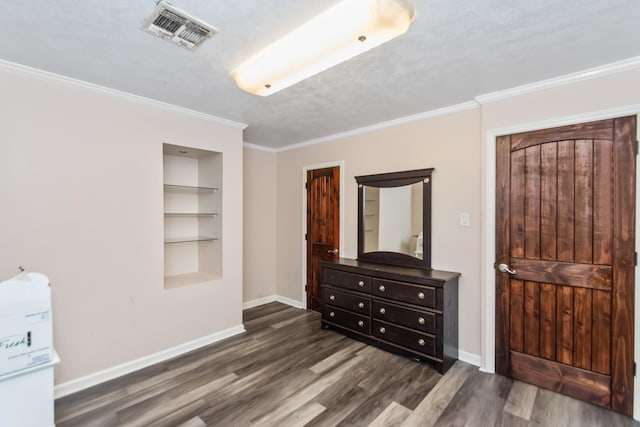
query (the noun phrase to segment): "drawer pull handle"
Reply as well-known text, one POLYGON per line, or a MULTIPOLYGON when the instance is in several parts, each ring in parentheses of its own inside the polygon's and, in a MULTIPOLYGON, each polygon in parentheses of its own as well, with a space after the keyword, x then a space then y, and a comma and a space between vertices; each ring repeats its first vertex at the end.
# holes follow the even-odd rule
POLYGON ((419 338, 418 343, 420 346, 425 346, 426 343, 424 339, 420 339, 419 338))
POLYGON ((362 327, 364 326, 364 322, 361 320, 359 320, 358 323, 359 326, 362 327))
POLYGON ((380 285, 379 288, 380 292, 385 292, 386 289, 384 285, 380 285))
POLYGON ((333 312, 331 312, 329 313, 330 317, 335 317, 335 313, 333 312))
POLYGON ((366 306, 365 305, 363 302, 359 302, 358 305, 359 308, 362 309, 366 306))
POLYGON ((424 300, 425 296, 426 295, 422 292, 420 292, 418 293, 418 297, 420 300, 424 300))
POLYGON ((364 281, 360 280, 358 283, 358 284, 360 287, 364 287, 364 283, 365 285, 364 281))
POLYGON ((332 301, 336 300, 335 299, 335 296, 334 295, 330 295, 329 299, 332 301))
POLYGON ((418 323, 421 325, 424 325, 425 323, 425 319, 423 317, 419 317, 418 319, 418 323))
POLYGON ((380 333, 384 334, 386 331, 387 330, 383 327, 380 327, 379 329, 380 333))
POLYGON ((383 307, 382 306, 379 310, 380 314, 384 314, 383 315, 386 313, 386 309, 383 307))

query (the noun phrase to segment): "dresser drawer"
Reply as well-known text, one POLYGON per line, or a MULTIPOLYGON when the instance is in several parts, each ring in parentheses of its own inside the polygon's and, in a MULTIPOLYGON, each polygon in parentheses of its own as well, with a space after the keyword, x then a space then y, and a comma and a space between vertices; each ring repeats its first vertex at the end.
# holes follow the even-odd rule
POLYGON ((436 288, 427 286, 416 285, 388 280, 378 279, 374 278, 372 281, 372 294, 386 298, 431 308, 438 308, 436 300, 436 288))
POLYGON ((438 315, 434 313, 426 312, 422 312, 398 306, 380 301, 373 301, 372 306, 372 314, 374 318, 393 323, 432 334, 436 334, 438 315))
POLYGON ((325 321, 339 325, 364 334, 370 334, 370 317, 367 315, 359 315, 324 303, 322 317, 325 321))
POLYGON ((323 283, 326 284, 345 288, 362 292, 369 293, 371 292, 371 278, 368 276, 349 273, 325 268, 323 271, 323 283))
POLYGON ((350 293, 342 292, 333 287, 323 286, 323 303, 339 307, 361 314, 368 316, 370 315, 371 302, 369 298, 350 293))
POLYGON ((382 340, 405 347, 432 357, 442 357, 436 350, 436 338, 430 335, 405 329, 388 323, 373 320, 372 327, 372 334, 376 337, 382 340))

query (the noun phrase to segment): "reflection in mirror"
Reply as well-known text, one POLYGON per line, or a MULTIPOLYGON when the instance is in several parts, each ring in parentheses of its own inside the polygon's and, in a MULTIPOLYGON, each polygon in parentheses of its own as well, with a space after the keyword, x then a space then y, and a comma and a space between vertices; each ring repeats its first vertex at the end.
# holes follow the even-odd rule
POLYGON ((363 186, 364 204, 364 252, 372 252, 381 251, 401 253, 421 259, 423 255, 423 196, 422 182, 396 187, 382 188, 363 186))
POLYGON ((414 267, 431 269, 431 193, 433 168, 358 176, 354 177, 358 185, 358 261, 364 261, 404 267, 414 267))

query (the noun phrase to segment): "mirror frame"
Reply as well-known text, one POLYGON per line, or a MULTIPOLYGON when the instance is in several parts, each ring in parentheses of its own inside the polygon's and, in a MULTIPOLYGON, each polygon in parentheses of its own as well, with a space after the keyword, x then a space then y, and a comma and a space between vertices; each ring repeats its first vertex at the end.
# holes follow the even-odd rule
POLYGON ((358 185, 358 260, 399 266, 431 269, 431 208, 432 174, 433 168, 415 170, 358 176, 354 177, 358 185), (384 251, 364 252, 364 185, 381 188, 389 188, 409 185, 423 182, 423 210, 422 214, 423 244, 423 259, 401 253, 384 251))

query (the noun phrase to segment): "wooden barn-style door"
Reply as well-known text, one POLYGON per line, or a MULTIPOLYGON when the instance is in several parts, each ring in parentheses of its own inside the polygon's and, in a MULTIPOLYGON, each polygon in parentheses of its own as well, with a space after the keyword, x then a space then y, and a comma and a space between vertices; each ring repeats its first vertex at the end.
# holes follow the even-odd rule
POLYGON ((630 415, 633 411, 634 361, 633 343, 634 307, 636 134, 636 116, 626 117, 506 136, 497 138, 496 195, 496 372, 630 415))
POLYGON ((307 308, 316 311, 322 311, 322 302, 320 284, 320 261, 339 258, 339 240, 340 232, 339 228, 340 174, 340 166, 332 167, 307 171, 307 180, 306 184, 307 196, 307 282, 306 286, 307 296, 307 308))

